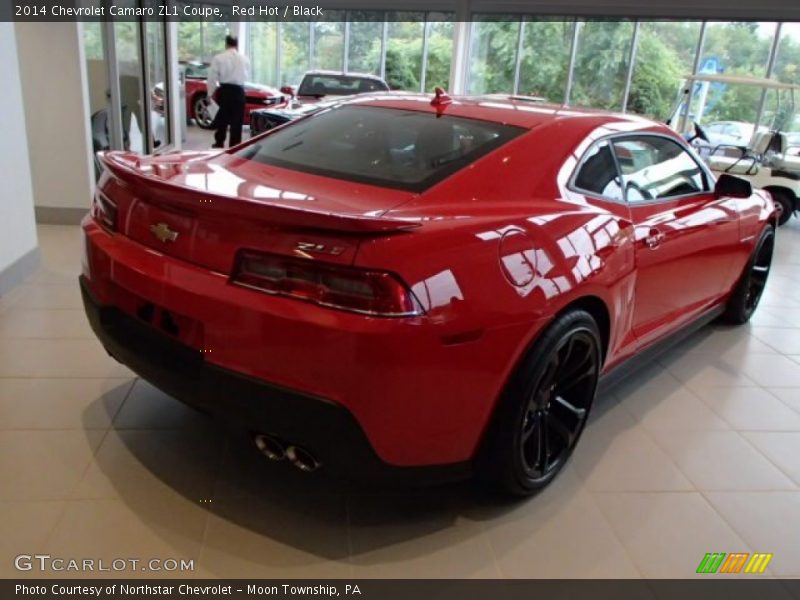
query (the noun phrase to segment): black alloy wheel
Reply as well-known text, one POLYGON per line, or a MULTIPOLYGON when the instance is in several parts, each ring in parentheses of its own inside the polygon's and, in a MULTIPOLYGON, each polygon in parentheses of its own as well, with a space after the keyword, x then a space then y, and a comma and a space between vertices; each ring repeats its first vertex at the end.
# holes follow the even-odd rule
POLYGON ((533 481, 543 481, 552 472, 560 468, 569 456, 584 426, 594 395, 599 367, 599 359, 595 339, 588 331, 577 331, 560 340, 558 348, 551 355, 544 374, 531 393, 526 411, 521 424, 520 451, 522 464, 528 477, 533 481))
POLYGON ((755 311, 762 296, 770 273, 772 257, 774 248, 774 234, 772 234, 760 244, 750 267, 750 274, 748 280, 746 297, 745 302, 745 309, 751 314, 755 311))
POLYGON ((767 226, 758 241, 747 265, 728 302, 723 318, 727 321, 734 324, 742 324, 748 321, 756 310, 763 294, 769 276, 774 248, 775 234, 773 226, 767 226))
POLYGON ((515 495, 529 495, 549 484, 566 464, 578 441, 586 423, 596 392, 602 365, 601 339, 596 322, 587 311, 575 309, 558 316, 539 337, 517 368, 500 400, 476 461, 476 472, 480 479, 505 492, 515 495))

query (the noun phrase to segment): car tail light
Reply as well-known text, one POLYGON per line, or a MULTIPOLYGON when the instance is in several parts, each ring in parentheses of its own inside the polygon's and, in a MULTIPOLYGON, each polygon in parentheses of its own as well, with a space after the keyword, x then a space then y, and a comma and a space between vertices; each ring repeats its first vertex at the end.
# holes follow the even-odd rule
POLYGON ((115 203, 109 199, 106 195, 97 190, 93 200, 91 212, 92 217, 108 231, 113 232, 117 231, 117 207, 115 203))
POLYGON ((416 316, 423 313, 421 306, 407 286, 397 277, 391 273, 322 263, 312 260, 246 251, 239 255, 233 278, 234 283, 269 293, 308 301, 323 306, 380 317, 401 317, 416 316))

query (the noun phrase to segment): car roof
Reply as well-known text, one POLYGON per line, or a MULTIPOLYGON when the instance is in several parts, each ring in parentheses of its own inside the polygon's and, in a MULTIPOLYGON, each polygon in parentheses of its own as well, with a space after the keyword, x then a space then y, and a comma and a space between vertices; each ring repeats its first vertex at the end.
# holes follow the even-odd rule
POLYGON ((461 117, 496 122, 529 129, 557 121, 570 121, 577 125, 582 125, 588 131, 603 125, 617 123, 620 131, 656 128, 671 131, 664 125, 639 116, 613 113, 594 109, 578 108, 563 105, 543 103, 537 99, 527 97, 490 95, 486 96, 452 96, 452 103, 436 106, 432 105, 433 94, 400 92, 365 93, 340 100, 341 105, 361 105, 436 113, 440 111, 444 114, 461 117))

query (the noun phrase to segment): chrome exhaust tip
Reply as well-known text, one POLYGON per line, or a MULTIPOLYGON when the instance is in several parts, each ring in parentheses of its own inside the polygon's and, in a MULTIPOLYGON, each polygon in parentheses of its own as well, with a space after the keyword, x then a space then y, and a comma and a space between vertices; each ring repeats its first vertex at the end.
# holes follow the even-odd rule
POLYGON ((276 462, 284 460, 287 456, 287 451, 285 445, 278 439, 272 436, 265 434, 256 434, 254 437, 254 441, 257 448, 260 452, 270 460, 276 462))
POLYGON ((311 453, 303 448, 296 446, 289 446, 286 450, 285 455, 291 464, 303 472, 313 472, 319 469, 322 465, 311 453))

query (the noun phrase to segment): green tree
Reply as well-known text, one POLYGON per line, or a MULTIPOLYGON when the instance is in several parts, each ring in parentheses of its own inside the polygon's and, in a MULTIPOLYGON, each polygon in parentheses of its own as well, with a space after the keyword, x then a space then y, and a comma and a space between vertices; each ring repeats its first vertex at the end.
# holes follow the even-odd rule
POLYGON ((449 83, 453 44, 453 24, 446 22, 435 22, 431 23, 429 36, 426 79, 426 92, 432 92, 437 86, 447 89, 449 83))
POLYGON ((102 60, 104 56, 102 32, 102 24, 99 22, 87 22, 83 24, 83 39, 85 56, 87 60, 102 60))
POLYGON ((275 65, 276 23, 263 21, 261 22, 251 22, 250 27, 250 43, 249 52, 251 60, 251 78, 256 82, 273 86, 277 84, 275 65))
POLYGON ((561 103, 564 99, 572 35, 574 25, 574 21, 558 21, 546 19, 529 21, 525 24, 520 71, 519 94, 543 97, 551 102, 561 103))
POLYGON ((575 66, 574 83, 570 104, 613 110, 622 110, 624 88, 632 40, 633 24, 627 21, 586 21, 581 27, 575 66))
POLYGON ((388 35, 386 63, 386 80, 391 89, 401 89, 415 91, 420 89, 420 81, 422 62, 423 29, 424 13, 389 13, 386 19, 396 19, 388 23, 388 35))
POLYGON ((661 120, 667 119, 674 111, 683 80, 692 72, 700 31, 700 22, 653 21, 641 23, 638 44, 628 105, 628 111, 661 120))
POLYGON ((473 26, 473 33, 470 54, 468 93, 477 94, 511 92, 513 88, 514 73, 520 23, 516 21, 476 21, 473 26))
POLYGON ((308 55, 309 45, 309 27, 307 22, 287 22, 282 25, 282 46, 281 85, 296 85, 300 83, 303 75, 310 68, 308 55))
POLYGON ((400 90, 418 90, 420 81, 419 78, 419 72, 415 71, 413 61, 404 51, 401 42, 395 42, 387 47, 385 68, 386 76, 386 80, 391 89, 400 90))
MULTIPOLYGON (((760 27, 758 23, 746 22, 711 23, 707 28, 706 41, 704 46, 703 61, 710 57, 718 58, 724 74, 762 77, 766 75, 767 64, 772 38, 773 27, 760 27)), ((724 87, 718 86, 711 87, 706 108, 702 117, 703 122, 727 120, 755 122, 762 91, 759 87, 739 85, 729 85, 724 87)))
POLYGON ((681 80, 688 74, 675 50, 653 32, 643 31, 640 36, 634 72, 628 102, 628 111, 665 121, 673 111, 681 80))
POLYGON ((178 50, 179 60, 184 61, 193 61, 202 60, 203 55, 202 38, 202 29, 203 23, 196 21, 183 21, 178 23, 178 50))
POLYGON ((334 70, 341 71, 343 67, 344 35, 344 22, 340 21, 326 21, 314 23, 315 39, 314 48, 313 67, 317 69, 334 70))
POLYGON ((382 13, 378 13, 380 20, 373 11, 347 13, 351 21, 348 56, 348 71, 378 74, 380 70, 380 50, 383 28, 382 13))

